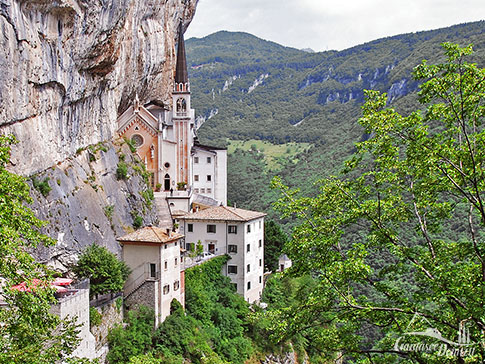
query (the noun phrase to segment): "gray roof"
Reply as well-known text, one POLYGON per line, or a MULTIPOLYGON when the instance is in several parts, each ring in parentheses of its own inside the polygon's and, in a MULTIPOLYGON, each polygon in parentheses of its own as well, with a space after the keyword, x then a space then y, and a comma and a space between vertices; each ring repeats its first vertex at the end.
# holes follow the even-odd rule
POLYGON ((203 220, 226 221, 235 221, 244 222, 249 221, 266 216, 265 213, 241 209, 240 208, 221 206, 218 206, 200 210, 194 213, 188 213, 180 219, 189 220, 203 220))
POLYGON ((120 238, 116 239, 121 243, 149 243, 160 244, 170 242, 182 238, 183 236, 182 234, 171 232, 167 235, 167 229, 164 229, 157 227, 148 226, 137 230, 120 238))

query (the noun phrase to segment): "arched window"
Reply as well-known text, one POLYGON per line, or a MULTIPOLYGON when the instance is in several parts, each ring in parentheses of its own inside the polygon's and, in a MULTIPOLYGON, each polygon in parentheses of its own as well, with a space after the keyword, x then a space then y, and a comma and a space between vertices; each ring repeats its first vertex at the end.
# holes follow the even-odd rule
POLYGON ((186 112, 187 107, 186 104, 186 100, 183 98, 178 98, 176 104, 176 111, 179 112, 186 112))

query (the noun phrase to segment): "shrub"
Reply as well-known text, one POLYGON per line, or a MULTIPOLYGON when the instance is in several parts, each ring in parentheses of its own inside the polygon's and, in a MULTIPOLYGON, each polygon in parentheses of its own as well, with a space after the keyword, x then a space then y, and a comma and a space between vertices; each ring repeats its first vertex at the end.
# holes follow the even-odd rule
POLYGON ((120 292, 123 288, 124 284, 130 273, 129 267, 122 261, 118 260, 116 256, 105 248, 93 243, 85 249, 78 262, 72 269, 79 277, 89 278, 91 283, 90 292, 90 296, 92 299, 95 295, 107 293, 120 292))
MULTIPOLYGON (((128 312, 127 326, 118 325, 109 332, 108 338, 109 352, 107 356, 108 362, 111 364, 125 363, 133 357, 145 354, 151 348, 152 338, 152 334, 154 326, 154 313, 152 309, 144 306, 140 306, 137 311, 133 310, 128 312)), ((140 363, 144 363, 142 360, 140 363)))
POLYGON ((33 186, 46 198, 52 189, 49 184, 49 177, 44 178, 42 181, 40 181, 35 177, 33 177, 32 180, 33 186))
POLYGON ((136 147, 133 141, 129 139, 125 138, 124 139, 124 140, 129 147, 129 148, 131 152, 131 153, 135 153, 137 148, 136 147))
POLYGON ((122 161, 119 161, 118 166, 117 164, 116 176, 118 180, 125 180, 127 179, 128 171, 128 167, 126 163, 122 161))
POLYGON ((96 308, 92 307, 91 306, 89 310, 90 328, 100 325, 102 320, 102 315, 96 308))
POLYGON ((114 212, 114 205, 107 205, 103 208, 106 217, 111 220, 113 212, 114 212))
POLYGON ((136 214, 133 221, 133 226, 135 229, 139 229, 143 224, 143 218, 137 214, 136 214))

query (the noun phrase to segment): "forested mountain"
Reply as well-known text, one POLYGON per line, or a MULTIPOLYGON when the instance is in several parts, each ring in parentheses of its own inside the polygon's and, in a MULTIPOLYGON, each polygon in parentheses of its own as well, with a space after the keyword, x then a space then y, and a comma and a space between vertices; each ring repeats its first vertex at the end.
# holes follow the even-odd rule
POLYGON ((225 145, 234 140, 245 140, 249 143, 230 146, 229 169, 229 200, 247 208, 268 209, 274 196, 267 186, 272 176, 278 173, 288 185, 300 187, 307 192, 311 191, 312 182, 329 174, 336 173, 343 160, 353 153, 354 143, 365 138, 362 128, 357 123, 364 100, 364 89, 374 89, 388 93, 388 102, 403 113, 417 106, 415 96, 419 86, 412 76, 412 69, 424 59, 435 63, 445 58, 439 43, 452 42, 462 45, 473 44, 476 51, 472 59, 480 65, 485 64, 485 20, 431 31, 406 34, 380 39, 345 50, 311 53, 282 46, 245 33, 219 32, 201 39, 189 39, 186 43, 194 105, 201 124, 199 137, 207 143, 225 145), (274 158, 272 144, 284 144, 289 142, 308 143, 305 148, 287 149, 287 153, 274 158), (244 177, 244 188, 241 188, 241 177, 244 177), (257 140, 268 142, 266 146, 257 140))

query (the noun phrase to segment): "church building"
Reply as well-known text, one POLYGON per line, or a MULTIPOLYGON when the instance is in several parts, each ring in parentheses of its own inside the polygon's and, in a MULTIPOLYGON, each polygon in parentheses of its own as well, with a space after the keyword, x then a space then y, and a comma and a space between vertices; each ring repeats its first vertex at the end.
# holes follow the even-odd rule
POLYGON ((227 254, 232 258, 223 269, 223 274, 229 276, 236 290, 251 304, 260 300, 263 287, 264 231, 264 213, 227 207, 227 149, 202 144, 198 141, 194 110, 191 106, 191 97, 182 27, 181 23, 179 30, 177 57, 171 106, 157 100, 142 104, 137 96, 133 103, 118 119, 118 135, 130 141, 151 176, 151 184, 155 191, 155 201, 161 221, 158 227, 146 227, 118 239, 123 248, 123 258, 133 270, 125 286, 125 296, 129 305, 133 306, 141 302, 154 308, 157 314, 157 324, 161 323, 169 313, 171 299, 176 299, 184 304, 184 285, 185 257, 192 255, 190 247, 200 240, 208 256, 227 254))
POLYGON ((151 183, 155 191, 164 193, 170 201, 171 210, 187 210, 194 201, 203 201, 206 206, 226 205, 227 199, 227 152, 226 148, 220 148, 203 145, 199 143, 196 134, 195 111, 191 107, 191 96, 188 75, 182 24, 180 24, 177 54, 177 58, 171 107, 157 100, 142 104, 137 96, 132 105, 118 118, 118 134, 122 137, 130 140, 137 150, 138 155, 144 163, 151 176, 151 183))

